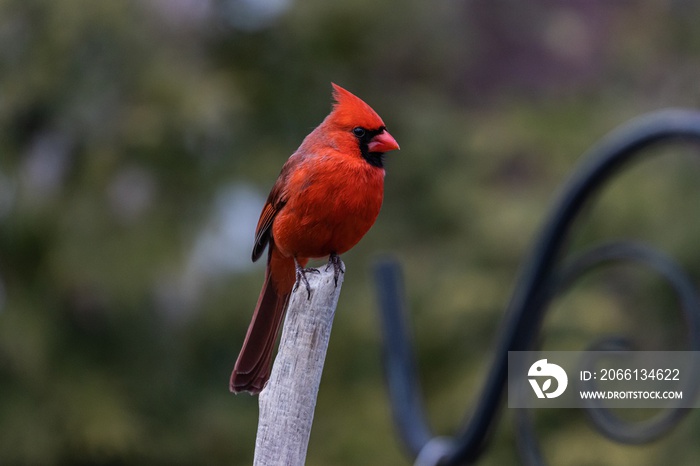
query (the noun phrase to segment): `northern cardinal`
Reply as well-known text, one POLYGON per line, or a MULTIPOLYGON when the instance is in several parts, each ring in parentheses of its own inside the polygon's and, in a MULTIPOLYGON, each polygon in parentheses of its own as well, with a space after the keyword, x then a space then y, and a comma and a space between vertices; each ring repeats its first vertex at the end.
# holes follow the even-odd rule
POLYGON ((397 142, 387 131, 383 121, 369 105, 338 85, 332 84, 335 103, 331 112, 303 141, 299 148, 290 156, 271 190, 257 225, 252 256, 253 262, 260 258, 265 248, 269 247, 265 280, 241 350, 230 379, 230 389, 233 393, 244 391, 256 394, 262 390, 270 375, 270 365, 273 349, 288 300, 294 288, 302 282, 310 293, 305 274, 314 269, 304 269, 309 259, 329 256, 329 265, 334 267, 336 281, 342 271, 339 256, 354 246, 374 224, 382 205, 384 176, 383 159, 385 152, 399 149, 397 142))

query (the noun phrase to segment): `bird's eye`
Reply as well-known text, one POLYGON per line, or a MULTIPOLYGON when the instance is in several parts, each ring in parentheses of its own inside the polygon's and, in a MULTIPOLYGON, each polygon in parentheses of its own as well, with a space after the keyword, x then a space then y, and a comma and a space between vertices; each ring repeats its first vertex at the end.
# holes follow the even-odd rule
POLYGON ((366 135, 366 131, 365 129, 360 127, 357 127, 352 130, 352 131, 355 136, 359 138, 361 138, 366 135))

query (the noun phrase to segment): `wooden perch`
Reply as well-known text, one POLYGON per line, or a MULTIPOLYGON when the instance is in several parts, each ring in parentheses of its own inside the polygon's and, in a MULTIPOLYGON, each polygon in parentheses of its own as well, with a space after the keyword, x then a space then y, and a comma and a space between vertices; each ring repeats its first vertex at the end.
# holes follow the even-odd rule
POLYGON ((343 280, 342 272, 335 286, 333 269, 322 266, 318 274, 308 272, 307 276, 311 289, 310 300, 303 284, 292 294, 287 310, 278 352, 272 370, 270 380, 259 396, 259 419, 254 460, 254 466, 302 466, 305 460, 317 396, 334 316, 343 280))

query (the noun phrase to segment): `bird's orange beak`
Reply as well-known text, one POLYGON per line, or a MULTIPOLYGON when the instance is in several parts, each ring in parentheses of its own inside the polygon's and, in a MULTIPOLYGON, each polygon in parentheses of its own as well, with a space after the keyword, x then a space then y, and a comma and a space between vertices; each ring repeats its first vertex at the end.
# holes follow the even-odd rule
POLYGON ((368 151, 382 153, 394 150, 400 149, 398 144, 388 131, 384 130, 382 133, 378 134, 371 139, 368 145, 368 151))

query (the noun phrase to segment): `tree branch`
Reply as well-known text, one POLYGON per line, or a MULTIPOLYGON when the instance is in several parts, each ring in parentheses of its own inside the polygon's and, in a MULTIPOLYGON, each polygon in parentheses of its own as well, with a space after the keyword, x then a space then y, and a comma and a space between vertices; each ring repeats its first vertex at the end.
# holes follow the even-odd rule
POLYGON ((259 396, 259 420, 254 461, 254 466, 302 466, 305 460, 317 396, 334 316, 343 280, 343 274, 339 275, 336 287, 333 268, 321 267, 319 274, 309 273, 307 277, 312 290, 309 300, 305 286, 299 286, 290 298, 278 352, 272 370, 270 380, 259 396))

